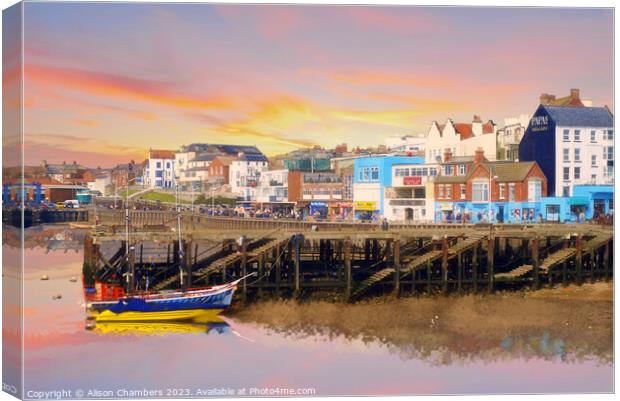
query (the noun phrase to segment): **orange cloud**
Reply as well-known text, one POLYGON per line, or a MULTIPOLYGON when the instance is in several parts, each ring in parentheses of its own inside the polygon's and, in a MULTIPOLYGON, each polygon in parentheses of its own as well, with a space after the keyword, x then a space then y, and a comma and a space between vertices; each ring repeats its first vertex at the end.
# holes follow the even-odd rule
POLYGON ((80 125, 90 127, 98 127, 100 124, 100 122, 95 120, 79 119, 75 119, 77 120, 73 120, 74 123, 80 125))
POLYGON ((216 109, 231 107, 231 101, 220 96, 206 97, 198 97, 176 92, 174 84, 164 82, 144 80, 117 75, 65 67, 56 67, 37 65, 28 65, 25 69, 25 81, 33 80, 48 86, 58 86, 86 93, 128 99, 132 99, 181 108, 216 109))

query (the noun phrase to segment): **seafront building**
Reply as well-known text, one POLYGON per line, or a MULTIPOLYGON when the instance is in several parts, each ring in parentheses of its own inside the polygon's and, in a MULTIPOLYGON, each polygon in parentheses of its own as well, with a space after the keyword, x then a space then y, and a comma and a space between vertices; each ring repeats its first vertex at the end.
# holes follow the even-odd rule
POLYGON ((340 204, 343 200, 343 185, 341 176, 331 171, 312 172, 302 171, 289 171, 288 176, 288 198, 290 202, 294 202, 295 208, 302 218, 309 217, 317 218, 344 217, 345 211, 340 204))
POLYGON ((144 183, 147 188, 173 189, 176 184, 175 175, 175 152, 170 150, 159 150, 149 149, 148 162, 144 171, 144 183))
POLYGON ((574 185, 613 185, 614 149, 614 141, 613 116, 607 107, 552 106, 541 104, 534 113, 519 148, 519 161, 536 161, 549 181, 549 195, 568 197, 574 195, 573 191, 574 185))
POLYGON ((530 120, 531 116, 527 114, 522 114, 517 117, 508 118, 504 120, 504 126, 497 130, 497 159, 501 160, 518 161, 519 153, 519 146, 530 120))
POLYGON ((435 178, 435 222, 466 222, 470 223, 487 222, 498 222, 541 221, 543 217, 541 211, 541 199, 547 194, 547 179, 536 162, 489 161, 485 159, 483 149, 478 149, 472 161, 449 160, 442 165, 442 174, 435 178))
POLYGON ((424 135, 418 136, 409 135, 401 136, 396 136, 388 137, 385 141, 385 145, 388 152, 413 152, 415 153, 420 152, 424 152, 426 145, 426 138, 424 135))
POLYGON ((443 155, 446 150, 450 150, 453 156, 472 156, 477 148, 482 148, 487 156, 491 160, 495 160, 497 153, 497 135, 496 124, 490 119, 484 124, 480 116, 474 115, 472 123, 456 123, 449 119, 446 120, 445 124, 441 125, 433 121, 427 133, 425 147, 425 153, 426 161, 430 163, 435 162, 440 162, 443 155))
POLYGON ((353 205, 355 217, 359 219, 371 219, 385 216, 385 194, 386 188, 392 187, 392 182, 393 174, 392 167, 401 164, 405 165, 420 164, 424 164, 424 158, 419 156, 405 156, 384 154, 384 155, 357 157, 354 161, 353 196, 353 205))
POLYGON ((435 178, 439 173, 439 164, 419 164, 396 164, 392 166, 392 186, 385 189, 385 217, 391 221, 414 222, 432 222, 434 218, 433 214, 435 197, 433 183, 435 178))

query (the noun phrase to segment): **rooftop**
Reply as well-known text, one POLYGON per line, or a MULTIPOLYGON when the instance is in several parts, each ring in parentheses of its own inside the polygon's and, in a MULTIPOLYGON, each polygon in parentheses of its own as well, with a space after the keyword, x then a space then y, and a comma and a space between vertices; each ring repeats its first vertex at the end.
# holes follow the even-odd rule
POLYGON ((586 127, 601 128, 613 128, 614 122, 614 118, 608 108, 604 107, 568 107, 541 105, 540 107, 544 108, 556 124, 560 126, 586 127))

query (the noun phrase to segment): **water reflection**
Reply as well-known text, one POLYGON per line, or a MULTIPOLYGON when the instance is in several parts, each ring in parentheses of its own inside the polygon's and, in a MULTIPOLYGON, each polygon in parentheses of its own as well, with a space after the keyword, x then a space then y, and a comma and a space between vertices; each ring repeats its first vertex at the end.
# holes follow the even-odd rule
MULTIPOLYGON (((295 323, 276 321, 272 324, 259 323, 236 316, 219 319, 201 324, 182 323, 132 324, 97 324, 93 330, 85 330, 83 293, 81 282, 72 282, 71 277, 80 275, 83 259, 81 251, 48 250, 47 241, 59 232, 47 229, 33 232, 34 237, 26 240, 30 247, 25 254, 24 356, 26 389, 46 390, 59 387, 111 389, 124 388, 233 387, 315 387, 318 395, 353 395, 557 392, 606 392, 613 390, 612 333, 605 326, 588 329, 572 325, 578 320, 570 316, 570 325, 539 326, 536 330, 507 328, 495 322, 489 327, 452 327, 441 314, 440 323, 431 327, 426 318, 417 326, 404 326, 400 310, 387 317, 393 324, 363 326, 364 322, 376 320, 382 313, 355 315, 343 314, 338 305, 327 306, 345 327, 332 323, 310 325, 311 317, 307 314, 295 315, 295 323), (140 362, 141 369, 135 369, 136 360, 140 362), (62 298, 53 300, 55 294, 62 294, 62 298), (39 280, 44 273, 50 280, 39 280), (153 368, 165 365, 166 369, 153 368)), ((61 229, 68 241, 79 241, 81 234, 61 229)))
POLYGON ((231 329, 229 324, 221 319, 214 319, 211 321, 202 323, 156 322, 149 323, 141 322, 98 322, 90 329, 95 333, 105 335, 120 335, 143 336, 161 336, 169 334, 231 334, 231 329))

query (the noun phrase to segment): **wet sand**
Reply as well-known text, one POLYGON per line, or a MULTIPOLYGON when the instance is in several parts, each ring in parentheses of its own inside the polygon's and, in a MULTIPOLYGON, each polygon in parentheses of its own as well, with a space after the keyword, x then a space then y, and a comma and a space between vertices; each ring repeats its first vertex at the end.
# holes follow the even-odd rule
POLYGON ((559 358, 563 361, 593 359, 606 364, 613 363, 613 282, 527 291, 495 293, 491 295, 440 296, 396 299, 392 297, 381 297, 353 304, 333 303, 326 301, 311 301, 300 303, 293 301, 265 301, 245 306, 238 305, 229 311, 228 315, 240 321, 257 323, 275 332, 295 336, 324 335, 329 336, 342 335, 348 338, 381 342, 405 358, 426 358, 440 364, 451 363, 456 360, 479 359, 492 360, 504 357, 532 357, 559 358))

